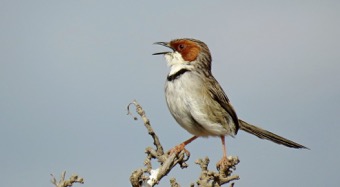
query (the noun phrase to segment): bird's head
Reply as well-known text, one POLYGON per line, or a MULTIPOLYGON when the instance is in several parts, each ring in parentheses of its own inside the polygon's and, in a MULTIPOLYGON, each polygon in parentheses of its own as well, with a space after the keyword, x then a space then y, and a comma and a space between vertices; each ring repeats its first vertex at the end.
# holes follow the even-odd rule
POLYGON ((205 43, 201 41, 194 39, 188 38, 184 38, 182 39, 175 39, 169 42, 157 42, 153 44, 156 44, 161 45, 169 48, 173 50, 172 51, 168 51, 155 53, 152 55, 165 55, 165 57, 167 61, 169 66, 183 64, 197 67, 198 68, 204 68, 210 71, 211 69, 211 55, 209 49, 205 43))

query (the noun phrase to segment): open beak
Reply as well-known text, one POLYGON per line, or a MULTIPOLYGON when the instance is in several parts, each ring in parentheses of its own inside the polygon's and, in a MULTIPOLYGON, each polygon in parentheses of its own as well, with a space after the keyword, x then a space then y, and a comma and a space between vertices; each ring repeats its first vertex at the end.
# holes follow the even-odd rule
MULTIPOLYGON (((156 42, 153 44, 161 45, 169 48, 173 50, 169 44, 168 42, 156 42)), ((163 52, 154 53, 151 55, 162 55, 167 54, 172 52, 170 51, 167 51, 163 52)))

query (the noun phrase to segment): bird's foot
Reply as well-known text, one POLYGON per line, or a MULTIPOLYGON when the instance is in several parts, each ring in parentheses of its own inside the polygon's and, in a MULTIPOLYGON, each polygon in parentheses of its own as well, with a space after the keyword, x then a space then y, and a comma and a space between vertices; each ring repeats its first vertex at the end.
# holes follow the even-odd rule
POLYGON ((185 151, 183 152, 188 156, 190 156, 190 152, 186 149, 185 148, 185 144, 183 143, 180 144, 170 149, 168 152, 169 155, 175 154, 178 155, 181 151, 185 151))
POLYGON ((221 160, 217 162, 216 167, 218 170, 223 170, 221 171, 228 169, 230 167, 230 163, 227 157, 225 156, 223 156, 221 160))

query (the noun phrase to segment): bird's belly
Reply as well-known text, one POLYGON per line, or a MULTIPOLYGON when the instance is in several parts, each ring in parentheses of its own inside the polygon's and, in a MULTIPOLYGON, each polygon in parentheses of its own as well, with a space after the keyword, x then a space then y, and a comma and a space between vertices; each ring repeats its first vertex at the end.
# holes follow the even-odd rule
POLYGON ((225 128, 221 124, 214 122, 204 110, 206 108, 207 102, 203 96, 199 94, 202 92, 202 85, 198 80, 192 80, 190 76, 184 74, 178 79, 171 81, 167 81, 165 87, 165 91, 166 101, 169 109, 171 113, 177 122, 185 129, 190 133, 197 136, 215 136, 226 135, 230 134, 230 130, 225 128))

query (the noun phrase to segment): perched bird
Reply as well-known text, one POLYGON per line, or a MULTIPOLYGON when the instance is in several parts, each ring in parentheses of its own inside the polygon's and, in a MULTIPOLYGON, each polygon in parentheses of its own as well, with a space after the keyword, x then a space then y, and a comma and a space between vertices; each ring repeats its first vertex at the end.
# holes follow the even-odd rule
POLYGON ((170 51, 155 53, 152 55, 164 55, 170 70, 165 85, 165 93, 167 105, 172 115, 181 127, 182 127, 194 136, 175 147, 170 151, 178 153, 186 148, 184 147, 198 137, 217 136, 221 138, 223 150, 223 157, 217 164, 226 164, 228 161, 226 155, 225 136, 232 136, 236 135, 239 129, 243 130, 260 138, 264 139, 293 148, 309 148, 289 140, 270 132, 250 124, 238 118, 236 113, 227 96, 218 82, 212 74, 211 69, 212 58, 209 49, 205 43, 196 39, 186 38, 181 39, 176 39, 169 42, 156 42, 155 44, 161 45, 172 49, 170 51))

